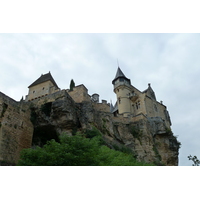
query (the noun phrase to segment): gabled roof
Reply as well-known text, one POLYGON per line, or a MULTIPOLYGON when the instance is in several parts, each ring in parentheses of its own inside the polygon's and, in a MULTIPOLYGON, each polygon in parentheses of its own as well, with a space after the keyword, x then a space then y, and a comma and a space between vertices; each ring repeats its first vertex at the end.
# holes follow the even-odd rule
POLYGON ((52 76, 50 72, 48 73, 43 75, 43 74, 39 77, 41 78, 39 78, 28 87, 29 88, 36 85, 40 84, 47 81, 51 81, 54 85, 55 86, 58 88, 58 86, 52 76))
POLYGON ((119 66, 115 77, 113 81, 112 82, 113 84, 115 80, 119 78, 124 78, 130 82, 130 79, 127 78, 121 70, 119 66))

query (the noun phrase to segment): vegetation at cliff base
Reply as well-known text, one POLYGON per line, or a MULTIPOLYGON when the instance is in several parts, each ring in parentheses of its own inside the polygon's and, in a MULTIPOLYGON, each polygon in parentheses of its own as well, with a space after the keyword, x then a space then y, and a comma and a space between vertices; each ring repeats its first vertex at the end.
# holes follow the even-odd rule
POLYGON ((55 140, 48 141, 43 147, 36 147, 36 149, 25 149, 21 151, 21 156, 19 162, 18 160, 18 165, 23 166, 140 166, 149 165, 151 164, 141 163, 136 160, 132 154, 114 150, 109 148, 102 144, 102 139, 99 135, 91 138, 87 138, 80 134, 75 134, 77 135, 71 137, 64 135, 60 137, 60 142, 56 142, 55 140))

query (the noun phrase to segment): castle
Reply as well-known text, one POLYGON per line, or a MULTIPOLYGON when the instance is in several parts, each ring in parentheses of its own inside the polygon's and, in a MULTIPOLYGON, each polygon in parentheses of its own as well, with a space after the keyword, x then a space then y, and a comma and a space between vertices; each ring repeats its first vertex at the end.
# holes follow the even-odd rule
POLYGON ((34 134, 39 134, 42 132, 47 132, 51 134, 59 134, 70 131, 77 127, 82 129, 90 127, 94 123, 101 131, 105 132, 104 138, 117 144, 121 141, 135 151, 142 160, 145 154, 147 163, 159 155, 157 151, 164 152, 162 158, 164 163, 169 163, 169 165, 177 165, 178 153, 179 144, 173 134, 166 129, 170 130, 171 122, 167 108, 163 103, 156 100, 156 96, 150 84, 148 84, 148 88, 142 92, 130 84, 131 80, 125 76, 121 69, 118 67, 116 75, 112 82, 116 96, 116 103, 113 105, 105 100, 99 101, 99 94, 88 95, 88 89, 82 84, 69 89, 60 89, 50 72, 41 76, 28 87, 29 91, 25 99, 18 102, 0 92, 0 162, 6 160, 12 163, 16 163, 19 158, 20 151, 24 148, 28 148, 32 147, 34 134), (144 145, 138 139, 138 135, 134 138, 130 133, 129 127, 136 126, 143 132, 144 145), (31 120, 36 114, 40 124, 36 126, 31 120), (49 113, 42 113, 43 107, 50 108, 49 113), (155 147, 158 143, 160 146, 155 147))
POLYGON ((112 82, 112 83, 114 87, 114 93, 115 91, 117 97, 117 101, 114 107, 111 105, 112 107, 111 112, 115 115, 119 114, 124 116, 125 117, 131 116, 133 117, 138 115, 141 114, 147 117, 152 118, 158 117, 162 119, 165 123, 167 127, 171 127, 171 122, 169 114, 165 105, 164 106, 161 100, 161 102, 157 102, 155 94, 150 84, 148 84, 148 88, 142 92, 138 90, 138 89, 131 85, 131 81, 125 76, 119 67, 118 68, 115 78, 112 82))
MULTIPOLYGON (((133 86, 131 84, 131 80, 126 77, 119 67, 118 67, 116 75, 112 82, 114 87, 114 91, 116 94, 117 100, 114 106, 112 104, 107 104, 108 101, 102 100, 102 104, 108 106, 104 106, 105 111, 108 112, 108 109, 115 116, 122 116, 126 118, 130 118, 131 117, 133 121, 137 116, 142 115, 149 118, 159 118, 163 120, 168 128, 171 126, 171 122, 169 114, 165 105, 161 102, 157 102, 155 94, 149 83, 148 88, 142 92, 133 86)), ((29 86, 29 92, 26 97, 26 101, 31 101, 36 100, 45 96, 61 91, 52 76, 50 72, 48 74, 42 75, 34 82, 29 86)), ((94 94, 90 96, 87 89, 84 85, 80 85, 74 87, 72 91, 66 90, 76 103, 79 103, 85 101, 91 101, 99 104, 98 107, 102 107, 99 103, 99 94, 94 94)))

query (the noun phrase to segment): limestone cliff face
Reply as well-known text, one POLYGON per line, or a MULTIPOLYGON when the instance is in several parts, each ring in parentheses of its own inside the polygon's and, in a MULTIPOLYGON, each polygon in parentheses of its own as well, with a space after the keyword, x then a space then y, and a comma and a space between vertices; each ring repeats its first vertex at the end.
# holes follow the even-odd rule
POLYGON ((52 102, 47 102, 47 100, 41 101, 39 103, 35 102, 31 107, 31 118, 34 125, 33 141, 33 145, 43 144, 47 140, 52 138, 57 139, 58 135, 62 133, 65 133, 70 135, 77 130, 82 131, 86 129, 90 129, 94 126, 100 130, 105 141, 108 146, 113 149, 125 147, 130 149, 139 161, 155 163, 158 165, 178 165, 178 152, 180 144, 170 130, 166 129, 164 122, 159 118, 147 118, 144 116, 140 116, 136 119, 120 117, 114 117, 110 112, 100 111, 97 104, 90 101, 79 103, 75 103, 68 93, 62 93, 64 94, 52 102))

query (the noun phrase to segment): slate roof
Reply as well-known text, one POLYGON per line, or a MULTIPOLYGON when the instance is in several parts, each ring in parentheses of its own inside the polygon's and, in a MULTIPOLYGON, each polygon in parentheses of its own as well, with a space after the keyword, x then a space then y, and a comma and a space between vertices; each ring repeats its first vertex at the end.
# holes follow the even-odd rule
POLYGON ((120 68, 119 66, 115 77, 113 81, 112 82, 113 84, 115 80, 119 78, 124 78, 128 80, 130 83, 130 79, 127 78, 123 73, 120 68))
POLYGON ((115 78, 116 79, 120 77, 125 77, 125 76, 119 67, 118 68, 115 78))
POLYGON ((48 73, 43 75, 43 74, 34 82, 27 88, 29 88, 36 85, 40 84, 47 81, 51 81, 58 89, 58 86, 52 76, 50 72, 48 73))

